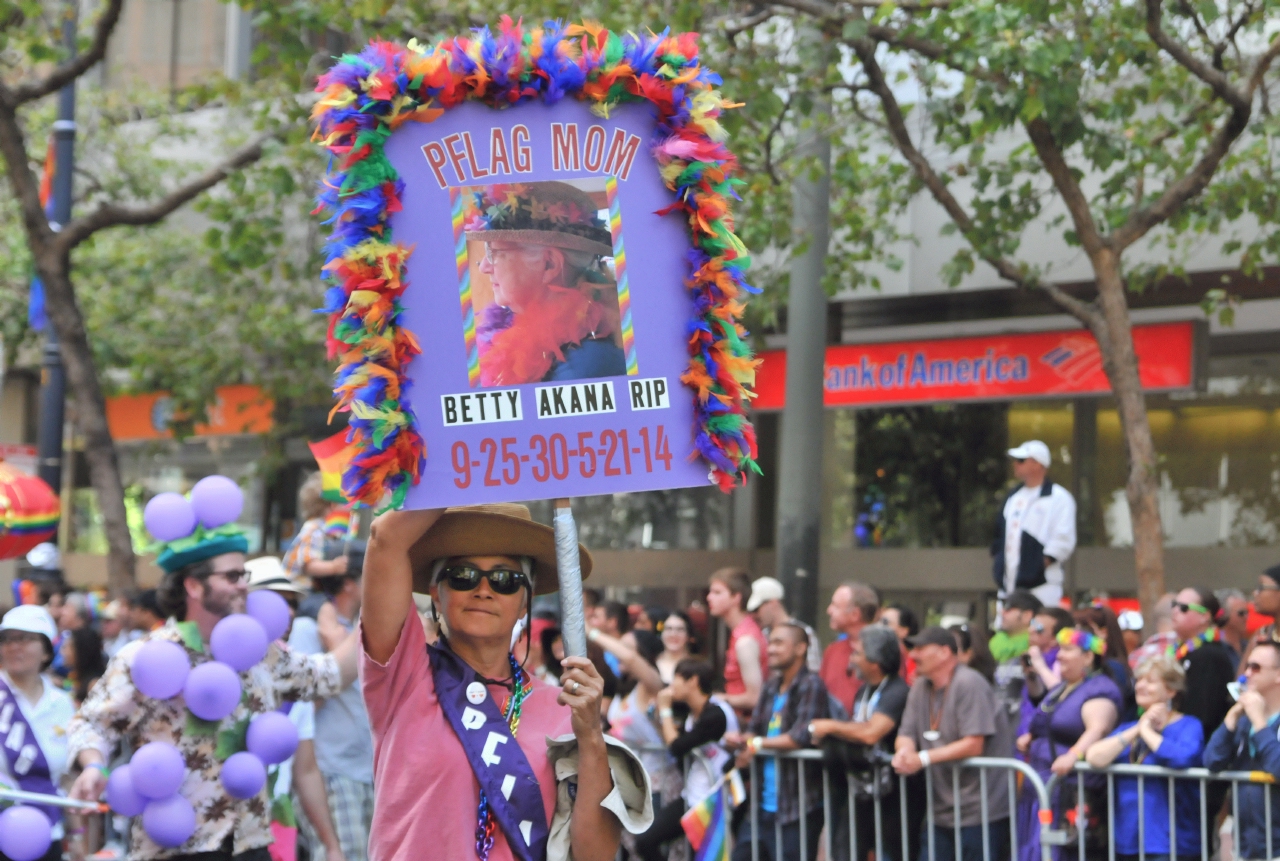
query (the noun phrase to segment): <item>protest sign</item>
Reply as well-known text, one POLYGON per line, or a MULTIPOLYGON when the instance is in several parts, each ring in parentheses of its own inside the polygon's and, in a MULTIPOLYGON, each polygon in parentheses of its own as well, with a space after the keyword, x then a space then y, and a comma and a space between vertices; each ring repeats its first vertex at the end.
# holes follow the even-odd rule
POLYGON ((419 508, 694 486, 713 480, 728 490, 755 468, 755 436, 743 412, 756 368, 736 320, 746 296, 746 251, 734 235, 728 204, 736 163, 724 144, 716 77, 699 66, 693 35, 635 37, 583 26, 529 32, 506 20, 500 28, 425 48, 377 43, 341 62, 320 80, 317 136, 335 158, 321 201, 334 223, 326 265, 331 352, 339 358, 338 408, 352 411, 348 440, 358 449, 342 481, 347 498, 419 508))

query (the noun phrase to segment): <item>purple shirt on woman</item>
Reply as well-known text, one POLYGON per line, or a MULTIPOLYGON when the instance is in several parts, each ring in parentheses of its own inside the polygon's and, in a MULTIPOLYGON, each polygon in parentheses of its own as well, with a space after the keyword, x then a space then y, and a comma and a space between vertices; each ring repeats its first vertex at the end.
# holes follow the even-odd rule
MULTIPOLYGON (((1123 696, 1114 681, 1104 673, 1098 672, 1091 675, 1059 700, 1054 699, 1066 684, 1061 684, 1051 692, 1033 709, 1029 729, 1032 735, 1028 761, 1046 782, 1050 779, 1052 762, 1070 749, 1085 731, 1082 709, 1087 701, 1103 698, 1113 703, 1118 716, 1124 710, 1123 696)), ((1021 795, 1018 807, 1018 834, 1026 836, 1018 848, 1018 861, 1039 861, 1041 854, 1037 811, 1039 806, 1036 794, 1028 783, 1021 795)), ((1062 847, 1054 846, 1053 851, 1055 861, 1060 857, 1062 847)))

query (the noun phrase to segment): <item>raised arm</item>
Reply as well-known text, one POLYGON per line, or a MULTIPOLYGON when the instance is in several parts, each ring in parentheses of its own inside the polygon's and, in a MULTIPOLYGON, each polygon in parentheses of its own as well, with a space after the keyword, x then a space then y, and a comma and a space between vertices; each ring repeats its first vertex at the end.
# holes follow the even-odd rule
POLYGON ((651 694, 656 694, 665 687, 656 668, 625 642, 593 628, 589 634, 589 638, 603 649, 612 654, 618 659, 620 667, 626 671, 651 694))
POLYGON ((364 563, 361 621, 365 651, 375 662, 386 663, 392 656, 409 613, 414 611, 412 594, 413 572, 408 550, 433 526, 443 513, 442 509, 387 512, 373 520, 364 563))

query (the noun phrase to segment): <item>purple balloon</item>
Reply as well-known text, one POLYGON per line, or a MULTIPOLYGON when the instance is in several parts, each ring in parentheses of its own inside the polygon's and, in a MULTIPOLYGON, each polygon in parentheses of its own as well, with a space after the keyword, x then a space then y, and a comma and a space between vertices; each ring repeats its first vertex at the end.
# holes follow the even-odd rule
POLYGON ((207 528, 212 529, 236 521, 243 510, 244 498, 242 491, 233 479, 220 475, 213 475, 202 479, 193 486, 191 493, 191 503, 198 519, 207 528))
POLYGON ((273 641, 283 637, 291 625, 291 612, 285 599, 278 594, 266 588, 249 593, 247 597, 247 613, 258 621, 266 631, 269 640, 273 641))
POLYGON ((144 508, 144 523, 148 531, 159 541, 166 542, 189 536, 195 530, 197 517, 196 512, 191 503, 181 495, 173 492, 165 492, 153 497, 144 508))
POLYGON ((190 663, 184 648, 176 643, 164 640, 153 640, 142 645, 135 654, 130 666, 130 670, 134 686, 146 696, 157 699, 169 699, 182 691, 190 669, 190 663))
POLYGON ((133 755, 129 764, 132 788, 138 794, 147 799, 153 800, 166 798, 179 790, 185 775, 185 762, 179 750, 171 744, 160 742, 151 742, 140 747, 133 755))
POLYGON ((238 752, 229 757, 222 765, 221 780, 228 794, 237 799, 246 799, 257 795, 266 784, 266 768, 261 759, 249 752, 238 752))
POLYGON ((268 765, 282 763, 294 754, 299 742, 297 730, 289 717, 277 711, 260 714, 252 720, 247 730, 246 743, 247 749, 268 765))
POLYGON ((112 770, 108 779, 106 791, 106 798, 107 802, 114 812, 119 815, 129 817, 140 815, 146 806, 148 799, 136 792, 133 786, 132 771, 130 765, 126 764, 112 770))
POLYGON ((226 717, 234 710, 241 697, 241 685, 235 670, 226 664, 218 661, 211 661, 202 664, 191 670, 184 688, 184 696, 187 707, 196 716, 205 720, 216 721, 226 717))
POLYGON ((265 657, 269 643, 267 633, 262 624, 251 616, 244 614, 232 614, 219 621, 213 629, 210 639, 210 648, 215 659, 226 664, 237 672, 246 672, 265 657))
POLYGON ((142 815, 142 824, 147 835, 157 844, 167 849, 182 845, 191 837, 195 829, 195 813, 190 803, 181 795, 175 794, 167 798, 149 802, 142 815))
POLYGON ((23 805, 15 805, 0 813, 0 852, 14 861, 33 861, 40 858, 48 852, 52 842, 51 823, 44 813, 34 807, 23 805))

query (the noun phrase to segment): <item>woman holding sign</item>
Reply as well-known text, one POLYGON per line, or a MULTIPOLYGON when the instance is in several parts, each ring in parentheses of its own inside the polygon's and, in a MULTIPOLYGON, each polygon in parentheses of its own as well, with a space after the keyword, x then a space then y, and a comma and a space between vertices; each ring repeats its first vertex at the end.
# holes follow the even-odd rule
MULTIPOLYGON (((527 614, 534 594, 557 589, 553 529, 534 522, 523 505, 495 504, 446 509, 390 512, 375 519, 366 555, 362 612, 364 694, 374 735, 376 805, 369 851, 371 861, 433 857, 487 861, 558 861, 612 861, 618 848, 622 828, 642 833, 653 819, 648 780, 636 755, 602 733, 600 710, 603 682, 589 659, 566 656, 560 690, 541 683, 511 655, 511 637, 518 619, 527 614), (413 607, 414 592, 430 592, 443 629, 439 643, 428 647, 413 607)), ((590 573, 591 555, 579 548, 583 577, 590 573)))

